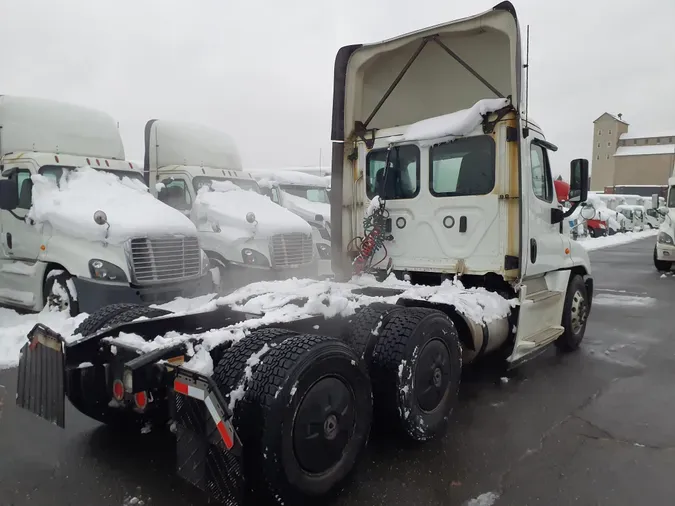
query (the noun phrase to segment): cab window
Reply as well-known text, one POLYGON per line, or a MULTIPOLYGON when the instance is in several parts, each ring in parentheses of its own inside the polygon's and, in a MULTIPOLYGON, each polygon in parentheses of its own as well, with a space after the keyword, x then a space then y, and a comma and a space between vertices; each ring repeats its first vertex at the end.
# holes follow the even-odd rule
POLYGON ((187 183, 182 179, 167 178, 160 182, 165 186, 158 192, 158 198, 159 200, 176 209, 183 210, 190 210, 192 202, 187 183))
POLYGON ((26 169, 16 169, 10 178, 10 180, 14 180, 17 182, 18 202, 17 208, 29 210, 32 204, 32 193, 33 183, 30 171, 26 169))
POLYGON ((532 144, 530 150, 531 168, 532 186, 534 195, 539 199, 545 202, 551 203, 553 199, 552 177, 548 158, 546 150, 537 144, 532 144))
POLYGON ((485 195, 493 190, 495 182, 495 145, 493 139, 488 136, 479 136, 459 139, 454 141, 434 146, 430 149, 430 167, 429 172, 431 193, 438 197, 455 196, 485 195))
POLYGON ((378 194, 382 194, 388 199, 408 199, 413 198, 419 193, 420 169, 420 151, 416 145, 392 146, 389 158, 389 166, 385 172, 385 167, 388 149, 376 149, 369 152, 366 161, 366 192, 368 197, 372 199, 378 194))

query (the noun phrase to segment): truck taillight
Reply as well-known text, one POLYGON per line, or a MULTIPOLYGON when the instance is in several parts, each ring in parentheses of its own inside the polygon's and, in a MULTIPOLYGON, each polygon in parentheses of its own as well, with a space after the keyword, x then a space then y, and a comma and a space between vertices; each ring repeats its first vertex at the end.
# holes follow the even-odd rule
POLYGON ((118 380, 113 381, 113 394, 114 398, 118 401, 121 401, 124 397, 124 387, 122 381, 118 380))
POLYGON ((145 392, 139 392, 134 395, 134 400, 136 407, 142 410, 147 406, 147 396, 145 392))

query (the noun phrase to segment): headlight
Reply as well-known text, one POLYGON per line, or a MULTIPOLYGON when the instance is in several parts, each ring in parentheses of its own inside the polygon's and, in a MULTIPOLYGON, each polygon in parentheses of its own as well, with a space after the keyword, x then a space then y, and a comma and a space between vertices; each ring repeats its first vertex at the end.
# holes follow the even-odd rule
POLYGON ((244 248, 242 251, 242 255, 243 263, 247 265, 251 265, 265 267, 269 267, 269 262, 267 258, 262 254, 252 249, 248 248, 244 248))
POLYGON ((321 259, 330 259, 331 257, 331 251, 330 246, 322 243, 317 243, 316 245, 319 255, 321 259))
POLYGON ((94 279, 118 282, 127 282, 127 278, 123 270, 119 267, 109 262, 98 259, 93 259, 89 261, 89 268, 91 276, 94 279))
POLYGON ((668 234, 664 232, 660 232, 658 235, 657 242, 661 244, 674 245, 675 245, 675 244, 672 237, 668 234))
POLYGON ((207 272, 210 268, 210 261, 206 253, 202 250, 201 251, 201 273, 203 274, 207 272))

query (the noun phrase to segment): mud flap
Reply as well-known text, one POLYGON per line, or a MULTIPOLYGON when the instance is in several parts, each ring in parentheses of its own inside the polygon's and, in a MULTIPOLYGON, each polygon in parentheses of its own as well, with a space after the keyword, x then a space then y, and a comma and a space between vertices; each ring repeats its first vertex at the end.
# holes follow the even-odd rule
POLYGON ((177 473, 180 477, 209 494, 220 503, 230 506, 242 505, 244 493, 244 480, 241 460, 242 456, 242 445, 231 424, 232 414, 228 409, 217 387, 210 378, 184 369, 179 369, 174 382, 175 398, 175 415, 177 442, 177 473))
POLYGON ((28 335, 29 342, 22 349, 18 369, 18 376, 16 401, 17 405, 62 428, 65 426, 64 360, 63 347, 63 337, 41 324, 36 324, 28 335))

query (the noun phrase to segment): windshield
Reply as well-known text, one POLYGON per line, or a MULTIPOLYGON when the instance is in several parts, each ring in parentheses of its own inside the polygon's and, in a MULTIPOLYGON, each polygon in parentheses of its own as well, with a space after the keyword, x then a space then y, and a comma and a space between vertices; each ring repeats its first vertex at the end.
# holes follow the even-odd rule
POLYGON ((325 203, 329 203, 327 191, 325 187, 306 186, 296 185, 280 185, 280 188, 284 191, 295 196, 301 197, 312 202, 325 203))
POLYGON ((236 185, 243 190, 252 191, 256 193, 261 193, 258 184, 254 180, 244 179, 237 179, 221 177, 214 177, 198 176, 193 178, 193 183, 196 193, 204 186, 211 186, 211 181, 228 181, 236 185))
MULTIPOLYGON (((77 168, 69 165, 43 165, 40 169, 40 174, 54 181, 58 185, 61 178, 64 172, 69 172, 77 168)), ((116 175, 118 179, 123 180, 126 176, 133 181, 138 181, 145 186, 145 181, 142 173, 130 170, 95 169, 103 172, 116 175)))
POLYGON ((632 220, 632 211, 627 209, 621 209, 623 210, 618 211, 629 219, 632 220))
POLYGON ((669 190, 668 197, 668 207, 671 208, 675 208, 675 186, 671 186, 669 190))

